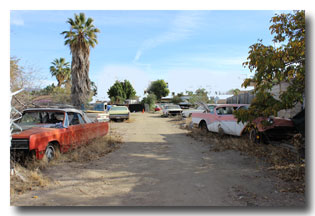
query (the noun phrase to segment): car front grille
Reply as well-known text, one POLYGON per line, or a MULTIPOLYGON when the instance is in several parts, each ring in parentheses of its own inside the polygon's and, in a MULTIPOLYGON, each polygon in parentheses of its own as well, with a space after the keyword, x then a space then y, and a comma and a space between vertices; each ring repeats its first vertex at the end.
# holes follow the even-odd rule
POLYGON ((27 139, 12 139, 11 142, 11 149, 29 149, 29 140, 27 139))

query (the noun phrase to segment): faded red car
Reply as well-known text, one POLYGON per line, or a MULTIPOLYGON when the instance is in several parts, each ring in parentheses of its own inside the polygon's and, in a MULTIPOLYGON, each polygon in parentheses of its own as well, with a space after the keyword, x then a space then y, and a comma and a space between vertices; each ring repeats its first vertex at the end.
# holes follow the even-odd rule
POLYGON ((11 144, 11 156, 24 155, 34 155, 38 159, 42 159, 46 155, 47 159, 50 160, 54 158, 57 151, 65 152, 98 137, 101 137, 107 134, 109 127, 108 122, 93 122, 87 117, 85 113, 79 110, 68 108, 64 109, 58 108, 31 108, 23 111, 22 118, 17 121, 15 130, 13 130, 11 144))
POLYGON ((250 134, 249 135, 249 139, 253 142, 258 142, 262 141, 267 143, 271 140, 289 139, 297 132, 293 124, 292 120, 277 117, 263 118, 262 117, 255 119, 250 127, 247 123, 237 122, 237 120, 233 113, 236 110, 243 109, 247 109, 249 105, 243 104, 223 104, 221 105, 214 105, 210 107, 205 107, 206 111, 202 113, 192 113, 192 122, 205 130, 222 134, 227 134, 237 136, 241 136, 246 133, 250 134))
POLYGON ((155 111, 158 112, 156 111, 161 111, 162 110, 160 106, 158 105, 155 106, 155 111))

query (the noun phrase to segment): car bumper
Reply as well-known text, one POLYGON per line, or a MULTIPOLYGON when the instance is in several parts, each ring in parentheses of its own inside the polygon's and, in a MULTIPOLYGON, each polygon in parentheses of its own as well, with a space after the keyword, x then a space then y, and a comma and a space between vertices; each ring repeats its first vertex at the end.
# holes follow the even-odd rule
POLYGON ((110 120, 115 119, 129 119, 129 114, 124 115, 122 114, 112 114, 114 115, 109 115, 109 119, 112 119, 110 120))

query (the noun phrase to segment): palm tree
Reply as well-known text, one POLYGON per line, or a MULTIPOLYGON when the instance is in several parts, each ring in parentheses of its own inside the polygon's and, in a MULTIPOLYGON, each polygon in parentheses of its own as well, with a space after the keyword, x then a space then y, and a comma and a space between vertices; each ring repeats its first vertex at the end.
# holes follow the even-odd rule
POLYGON ((96 33, 101 31, 92 24, 93 20, 92 18, 86 19, 84 12, 79 14, 80 15, 75 14, 74 19, 70 18, 66 22, 70 24, 70 30, 60 33, 63 34, 65 39, 65 45, 69 45, 72 54, 71 71, 72 84, 71 91, 71 100, 73 105, 79 107, 87 102, 89 97, 90 91, 89 66, 89 61, 90 47, 94 48, 97 43, 97 39, 96 33))
POLYGON ((50 68, 51 75, 56 77, 56 78, 58 82, 58 87, 59 87, 63 84, 69 82, 71 75, 71 71, 69 66, 69 62, 65 62, 67 61, 63 58, 58 58, 60 59, 55 58, 53 62, 51 62, 52 66, 50 68))

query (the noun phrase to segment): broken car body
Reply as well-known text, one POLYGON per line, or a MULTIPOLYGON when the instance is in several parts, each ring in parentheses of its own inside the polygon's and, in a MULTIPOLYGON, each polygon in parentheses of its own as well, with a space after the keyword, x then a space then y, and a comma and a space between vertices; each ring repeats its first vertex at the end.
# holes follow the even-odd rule
POLYGON ((250 135, 250 139, 255 142, 263 137, 266 138, 264 141, 268 142, 269 139, 282 139, 288 137, 295 129, 293 123, 290 119, 286 119, 277 117, 263 118, 262 117, 258 118, 253 121, 253 126, 247 130, 247 123, 237 122, 237 120, 233 113, 236 110, 243 109, 247 109, 249 105, 241 104, 226 104, 213 107, 213 109, 208 109, 206 113, 192 113, 192 122, 200 127, 209 131, 214 132, 221 134, 227 134, 236 136, 240 136, 249 131, 250 135))
POLYGON ((109 116, 110 120, 124 120, 124 119, 128 120, 130 116, 130 112, 128 108, 129 107, 123 106, 114 106, 110 108, 109 112, 109 116))
POLYGON ((92 105, 91 103, 87 110, 85 110, 85 112, 90 119, 96 121, 100 122, 104 122, 109 121, 109 114, 107 110, 107 103, 93 103, 92 105))
POLYGON ((163 107, 163 116, 167 117, 168 116, 172 116, 181 115, 183 110, 181 109, 179 105, 169 104, 164 106, 163 107))
POLYGON ((109 127, 108 122, 93 122, 80 110, 68 108, 67 109, 53 108, 31 108, 23 111, 22 118, 16 122, 20 129, 16 128, 12 133, 11 148, 11 153, 15 155, 19 153, 35 155, 37 159, 42 159, 45 154, 49 160, 53 158, 56 151, 65 152, 86 143, 91 140, 106 135, 109 127))

